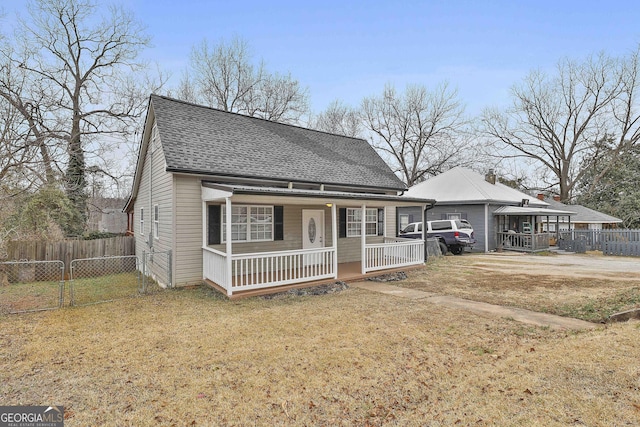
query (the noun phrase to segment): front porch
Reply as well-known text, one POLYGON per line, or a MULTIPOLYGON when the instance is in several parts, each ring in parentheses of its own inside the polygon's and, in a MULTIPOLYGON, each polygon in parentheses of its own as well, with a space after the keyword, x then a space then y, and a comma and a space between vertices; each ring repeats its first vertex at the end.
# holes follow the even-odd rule
POLYGON ((230 297, 239 293, 245 295, 250 291, 270 289, 267 293, 280 291, 287 286, 295 285, 312 286, 333 281, 352 281, 408 267, 424 265, 424 240, 392 238, 382 243, 365 244, 362 261, 338 263, 336 254, 337 249, 333 247, 272 252, 227 255, 226 253, 207 247, 203 247, 203 279, 223 291, 230 297))
POLYGON ((518 206, 505 206, 494 211, 496 228, 497 250, 501 251, 506 250, 522 252, 537 252, 549 250, 552 238, 558 239, 557 231, 558 229, 557 223, 560 216, 564 216, 570 219, 574 212, 562 211, 540 207, 518 206), (556 233, 550 233, 545 230, 550 230, 550 216, 555 216, 556 220, 556 233), (538 220, 540 218, 546 218, 546 227, 543 227, 544 222, 538 220))
POLYGON ((396 206, 418 205, 424 207, 426 200, 403 197, 393 194, 352 193, 322 190, 244 186, 202 183, 202 257, 203 279, 230 296, 257 291, 268 293, 284 286, 310 286, 319 281, 328 280, 340 280, 357 266, 360 278, 374 272, 423 265, 425 259, 424 240, 397 237, 396 206), (227 218, 231 218, 231 227, 227 226, 227 218))
MULTIPOLYGON (((386 274, 423 268, 424 264, 418 264, 400 268, 390 269, 362 274, 361 269, 361 264, 358 262, 347 262, 338 264, 338 271, 337 278, 324 279, 285 285, 239 291, 235 291, 229 298, 236 299, 259 296, 288 291, 292 289, 298 289, 331 284, 339 281, 347 283, 351 283, 365 280, 369 278, 378 276, 382 274, 386 274)), ((205 280, 205 284, 222 293, 226 293, 226 289, 211 280, 205 280)))

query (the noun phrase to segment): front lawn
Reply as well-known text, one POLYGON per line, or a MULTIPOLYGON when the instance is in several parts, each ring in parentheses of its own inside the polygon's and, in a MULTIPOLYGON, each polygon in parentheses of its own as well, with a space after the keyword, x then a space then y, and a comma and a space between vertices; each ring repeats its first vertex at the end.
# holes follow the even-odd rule
POLYGON ((639 322, 610 325, 593 331, 570 333, 526 326, 512 320, 481 316, 416 301, 354 289, 330 295, 229 301, 206 288, 191 290, 173 290, 96 305, 45 312, 0 317, 0 400, 6 405, 65 405, 67 426, 106 425, 139 426, 176 425, 310 425, 510 425, 638 425, 640 418, 639 322))

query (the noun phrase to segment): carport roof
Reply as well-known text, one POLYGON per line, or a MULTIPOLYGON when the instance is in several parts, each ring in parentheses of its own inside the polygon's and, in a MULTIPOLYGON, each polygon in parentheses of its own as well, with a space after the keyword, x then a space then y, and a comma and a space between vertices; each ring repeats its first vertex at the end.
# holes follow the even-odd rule
POLYGON ((574 212, 560 210, 545 208, 529 206, 524 207, 512 206, 504 206, 499 208, 494 211, 494 215, 525 215, 548 216, 570 216, 577 214, 574 212))

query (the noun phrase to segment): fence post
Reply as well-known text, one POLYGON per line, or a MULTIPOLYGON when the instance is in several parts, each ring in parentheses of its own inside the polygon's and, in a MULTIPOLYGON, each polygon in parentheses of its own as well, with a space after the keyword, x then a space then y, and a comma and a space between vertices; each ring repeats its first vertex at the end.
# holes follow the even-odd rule
POLYGON ((60 261, 60 270, 61 278, 60 285, 59 304, 59 308, 63 308, 64 304, 64 296, 65 278, 64 273, 65 275, 65 266, 64 262, 60 261))

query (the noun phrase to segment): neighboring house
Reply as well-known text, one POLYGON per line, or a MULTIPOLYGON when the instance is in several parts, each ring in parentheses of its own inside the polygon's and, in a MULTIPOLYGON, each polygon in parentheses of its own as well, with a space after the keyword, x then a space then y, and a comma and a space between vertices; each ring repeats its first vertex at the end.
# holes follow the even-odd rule
POLYGON ((547 197, 543 194, 538 194, 537 198, 546 202, 552 209, 565 210, 570 210, 576 213, 570 219, 565 216, 560 216, 556 219, 553 215, 549 224, 541 222, 537 225, 540 231, 553 233, 557 231, 582 230, 597 230, 617 228, 623 221, 620 219, 604 213, 579 205, 568 205, 560 202, 560 196, 547 197))
MULTIPOLYGON (((458 218, 468 220, 474 228, 474 234, 477 242, 472 250, 486 252, 498 249, 508 249, 528 251, 544 250, 549 247, 549 236, 538 232, 534 226, 541 217, 546 222, 551 215, 572 217, 573 212, 551 209, 548 203, 500 183, 492 170, 485 176, 466 168, 457 167, 427 180, 410 188, 406 194, 411 197, 423 197, 428 194, 437 201, 436 206, 426 212, 426 220, 454 219, 458 218)), ((419 216, 419 208, 403 208, 397 209, 398 227, 403 223, 419 216)))
POLYGON ((122 205, 127 201, 120 198, 96 197, 90 197, 87 203, 89 212, 87 224, 87 228, 89 232, 125 233, 127 229, 127 215, 122 212, 122 205))
POLYGON ((424 264, 424 243, 395 238, 396 207, 418 205, 423 208, 434 203, 431 199, 400 196, 407 189, 366 141, 268 121, 152 95, 149 103, 131 196, 125 208, 136 239, 136 254, 172 250, 171 285, 178 286, 206 282, 231 296, 258 290, 281 290, 284 285, 298 285, 325 279, 342 279, 350 273, 360 275, 374 271, 424 264))

